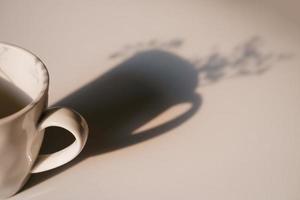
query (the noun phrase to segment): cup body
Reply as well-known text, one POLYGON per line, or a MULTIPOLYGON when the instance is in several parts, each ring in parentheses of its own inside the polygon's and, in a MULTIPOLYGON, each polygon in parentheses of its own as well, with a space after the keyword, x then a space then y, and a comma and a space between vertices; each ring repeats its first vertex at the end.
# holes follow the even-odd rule
POLYGON ((45 95, 37 104, 25 113, 18 117, 0 124, 0 198, 8 197, 16 193, 26 182, 31 174, 31 170, 39 152, 42 142, 43 138, 43 134, 37 130, 36 124, 38 123, 39 118, 47 104, 47 95, 45 95))
POLYGON ((39 130, 37 125, 42 114, 47 106, 48 98, 48 73, 43 63, 35 56, 29 52, 21 48, 2 43, 0 43, 0 78, 21 89, 32 99, 24 108, 10 115, 0 119, 0 198, 8 197, 16 193, 25 183, 29 177, 33 166, 39 152, 43 138, 43 130, 39 130))

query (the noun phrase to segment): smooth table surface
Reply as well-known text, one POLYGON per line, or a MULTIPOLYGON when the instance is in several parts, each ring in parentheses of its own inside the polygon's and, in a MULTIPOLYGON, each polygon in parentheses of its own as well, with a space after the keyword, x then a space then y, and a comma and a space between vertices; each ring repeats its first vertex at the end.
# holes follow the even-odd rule
MULTIPOLYGON (((11 199, 15 200, 90 199, 145 199, 157 199, 254 200, 300 200, 300 49, 300 17, 298 13, 299 3, 291 0, 285 1, 204 0, 192 1, 66 1, 27 1, 5 0, 0 2, 0 40, 21 46, 34 52, 46 63, 51 76, 50 105, 69 106, 81 112, 88 120, 91 130, 87 147, 77 159, 65 166, 52 171, 34 175, 24 189, 11 199)), ((63 135, 48 139, 43 151, 55 150, 61 142, 69 142, 63 135)))

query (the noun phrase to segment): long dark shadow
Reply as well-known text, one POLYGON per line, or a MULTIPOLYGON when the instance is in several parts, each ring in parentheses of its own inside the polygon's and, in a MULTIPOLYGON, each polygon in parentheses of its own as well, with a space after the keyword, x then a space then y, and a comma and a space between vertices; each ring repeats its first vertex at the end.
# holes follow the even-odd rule
MULTIPOLYGON (((187 60, 164 49, 180 48, 183 44, 183 40, 176 39, 161 43, 155 39, 143 44, 130 45, 112 54, 108 59, 118 59, 126 56, 128 52, 134 52, 134 55, 111 70, 85 86, 55 104, 55 106, 65 106, 70 107, 78 111, 87 119, 90 129, 90 135, 86 146, 81 154, 73 161, 59 168, 46 172, 34 175, 25 188, 33 186, 65 170, 87 158, 120 149, 151 139, 179 126, 194 115, 201 108, 202 99, 200 95, 196 93, 196 88, 213 84, 225 79, 248 76, 261 75, 268 71, 274 64, 291 58, 292 54, 268 51, 264 47, 264 40, 257 35, 236 46, 229 55, 216 51, 206 56, 187 60), (138 129, 167 110, 183 102, 191 103, 191 108, 175 118, 153 128, 136 133, 138 129), (141 46, 148 49, 142 49, 141 46)), ((73 142, 72 136, 61 129, 50 128, 45 136, 45 141, 42 147, 41 153, 51 153, 63 148, 73 142)))
MULTIPOLYGON (((151 139, 165 133, 179 126, 194 115, 200 108, 202 100, 200 95, 195 92, 198 84, 198 72, 194 65, 182 58, 172 53, 160 50, 148 50, 136 54, 97 79, 68 96, 55 104, 55 106, 66 106, 75 109, 85 117, 89 125, 90 133, 86 146, 83 151, 75 160, 64 166, 44 173, 33 175, 29 182, 24 188, 31 187, 47 179, 92 156, 97 156, 109 152, 120 149, 151 139), (177 117, 153 128, 134 134, 135 130, 144 125, 168 109, 183 102, 190 102, 191 108, 177 117)), ((53 128, 49 130, 45 136, 45 141, 41 151, 45 153, 53 152, 72 142, 73 138, 59 129, 53 128)))

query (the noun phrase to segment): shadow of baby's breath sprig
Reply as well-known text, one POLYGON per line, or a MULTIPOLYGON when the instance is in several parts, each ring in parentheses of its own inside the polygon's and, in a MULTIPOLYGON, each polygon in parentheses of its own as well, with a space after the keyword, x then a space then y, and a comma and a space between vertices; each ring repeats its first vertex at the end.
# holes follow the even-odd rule
MULTIPOLYGON (((288 53, 281 53, 268 49, 262 37, 258 36, 253 36, 244 42, 232 48, 232 50, 227 53, 216 50, 212 51, 206 56, 186 58, 198 71, 200 79, 200 86, 205 86, 226 79, 239 77, 243 76, 260 75, 264 73, 274 66, 275 63, 290 59, 292 55, 288 53)), ((168 41, 161 41, 154 39, 144 42, 140 42, 130 45, 126 45, 120 50, 113 53, 109 56, 109 59, 127 58, 135 54, 149 50, 157 49, 167 51, 172 51, 178 49, 184 45, 184 40, 179 38, 175 38, 168 41)))
POLYGON ((220 81, 225 79, 239 77, 243 76, 260 75, 267 71, 277 62, 283 61, 291 58, 293 55, 285 53, 280 53, 269 51, 265 48, 264 41, 259 36, 254 36, 245 42, 233 48, 233 50, 228 54, 217 51, 211 53, 206 57, 195 59, 191 59, 192 65, 193 63, 198 70, 201 82, 200 86, 203 86, 220 81))

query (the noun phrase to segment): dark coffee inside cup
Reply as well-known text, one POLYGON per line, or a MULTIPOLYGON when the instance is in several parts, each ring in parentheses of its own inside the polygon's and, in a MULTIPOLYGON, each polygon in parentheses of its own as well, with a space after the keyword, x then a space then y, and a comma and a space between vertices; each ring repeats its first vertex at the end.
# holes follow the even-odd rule
POLYGON ((32 101, 32 99, 24 92, 12 83, 0 77, 0 118, 3 118, 8 116, 22 109, 32 101))

